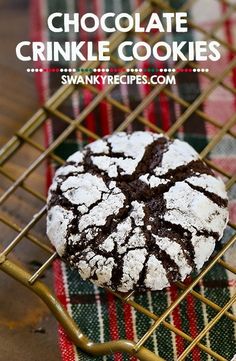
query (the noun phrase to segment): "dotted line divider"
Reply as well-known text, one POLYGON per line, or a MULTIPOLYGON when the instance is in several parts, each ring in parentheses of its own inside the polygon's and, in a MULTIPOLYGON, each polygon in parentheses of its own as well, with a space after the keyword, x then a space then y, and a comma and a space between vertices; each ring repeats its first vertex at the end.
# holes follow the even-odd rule
POLYGON ((134 73, 174 73, 179 72, 183 73, 198 72, 198 73, 202 72, 209 72, 209 68, 185 68, 181 69, 167 68, 142 68, 144 69, 138 68, 85 68, 27 68, 27 72, 39 72, 60 73, 58 72, 65 73, 72 73, 79 72, 84 73, 88 72, 99 73, 117 73, 121 72, 134 73))

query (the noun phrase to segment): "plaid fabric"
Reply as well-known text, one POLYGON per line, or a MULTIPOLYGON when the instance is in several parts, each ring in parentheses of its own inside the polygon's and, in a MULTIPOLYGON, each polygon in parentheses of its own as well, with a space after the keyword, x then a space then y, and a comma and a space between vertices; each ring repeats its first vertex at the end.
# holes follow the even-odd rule
MULTIPOLYGON (((151 325, 151 320, 127 305, 123 305, 109 293, 87 282, 82 281, 76 273, 59 261, 54 263, 55 287, 57 296, 78 324, 82 331, 95 342, 101 342, 123 338, 137 341, 151 325)), ((55 12, 95 12, 99 15, 105 12, 131 12, 141 4, 142 0, 91 0, 86 2, 81 0, 32 0, 32 37, 34 41, 44 41, 89 40, 98 41, 107 36, 101 31, 94 34, 54 34, 47 31, 46 21, 48 14, 55 12)), ((194 338, 217 313, 190 295, 172 313, 168 321, 194 338)), ((197 290, 222 307, 236 290, 236 279, 228 271, 217 265, 198 286, 197 290)), ((224 316, 204 339, 203 343, 229 360, 236 354, 236 325, 224 316)), ((146 117, 165 131, 171 126, 185 109, 162 93, 143 111, 146 117)), ((161 326, 145 345, 167 361, 176 360, 188 344, 182 337, 178 336, 161 326)), ((103 102, 86 119, 84 123, 87 128, 100 135, 104 135, 113 131, 125 118, 124 113, 103 102)), ((200 152, 218 131, 213 125, 207 124, 195 113, 177 133, 178 137, 189 142, 200 152)), ((219 86, 201 107, 208 115, 223 123, 236 111, 236 98, 219 86)), ((215 0, 196 0, 188 15, 206 30, 210 30, 222 14, 227 11, 226 6, 215 0)), ((205 77, 195 73, 177 75, 178 84, 170 89, 191 104, 207 86, 209 82, 205 77)), ((159 292, 150 292, 134 295, 135 300, 155 313, 160 314, 178 297, 179 291, 175 285, 166 290, 159 292)), ((111 96, 134 109, 150 91, 150 85, 120 85, 112 91, 111 96)), ((233 172, 235 166, 236 154, 235 141, 229 136, 225 136, 211 154, 212 159, 226 170, 233 172)), ((60 109, 75 118, 95 96, 87 90, 81 89, 60 109)), ((41 102, 45 101, 59 86, 61 74, 36 74, 37 84, 41 102)), ((76 349, 67 337, 60 326, 59 335, 62 361, 95 360, 93 358, 76 349)), ((64 158, 91 140, 78 130, 61 146, 57 149, 57 153, 64 158)), ((203 63, 198 66, 209 67, 211 75, 217 74, 224 69, 235 54, 222 48, 222 60, 216 63, 203 63)), ((236 41, 236 17, 232 15, 220 32, 221 38, 234 45, 236 41)), ((46 144, 59 135, 65 126, 52 118, 48 123, 46 131, 46 144)), ((186 360, 212 360, 210 356, 203 352, 199 348, 195 348, 186 360)), ((136 358, 125 355, 117 354, 95 359, 107 361, 136 360, 136 358)), ((230 192, 230 201, 231 220, 236 217, 235 187, 230 192)), ((232 87, 236 87, 236 69, 225 81, 232 87)), ((201 36, 191 30, 183 36, 185 40, 195 40, 201 36)), ((177 9, 184 4, 186 0, 169 0, 170 5, 177 9)), ((147 62, 138 65, 145 68, 161 65, 152 59, 147 62)), ((66 64, 61 61, 59 65, 51 63, 37 64, 44 67, 67 66, 75 64, 66 64)), ((136 122, 129 126, 129 130, 145 129, 140 123, 136 122)), ((49 183, 54 169, 49 165, 47 169, 49 183)), ((166 41, 179 40, 179 34, 174 34, 166 41)), ((229 238, 230 229, 226 230, 225 240, 229 238)), ((236 305, 231 310, 236 316, 236 305)), ((232 251, 227 257, 232 260, 233 256, 232 251)), ((161 66, 173 66, 170 62, 161 66)), ((218 243, 218 249, 222 246, 218 243)))

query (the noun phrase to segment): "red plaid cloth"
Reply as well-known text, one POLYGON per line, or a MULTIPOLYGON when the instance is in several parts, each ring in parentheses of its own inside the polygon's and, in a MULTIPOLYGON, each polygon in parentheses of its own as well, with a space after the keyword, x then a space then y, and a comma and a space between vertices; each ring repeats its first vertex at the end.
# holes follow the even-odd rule
MULTIPOLYGON (((77 273, 72 271, 58 260, 54 265, 55 285, 56 292, 61 302, 76 321, 84 333, 94 341, 101 342, 123 338, 137 340, 147 331, 151 324, 151 320, 136 311, 128 305, 123 305, 110 294, 80 279, 77 273)), ((71 0, 32 0, 32 28, 33 40, 42 41, 62 41, 71 40, 74 34, 60 35, 51 33, 47 30, 46 19, 51 12, 95 12, 99 15, 105 12, 132 12, 143 2, 139 0, 90 0, 86 2, 71 0)), ((168 321, 194 338, 216 314, 214 310, 189 295, 172 313, 168 321)), ((222 307, 235 292, 236 286, 235 276, 217 265, 204 279, 196 289, 222 307)), ((229 361, 236 352, 235 336, 236 332, 235 324, 227 318, 222 318, 218 325, 211 330, 202 342, 220 354, 229 361)), ((166 132, 185 109, 162 93, 146 108, 143 115, 166 132)), ((145 345, 166 360, 176 360, 187 346, 187 342, 181 337, 161 326, 145 345)), ((234 95, 222 87, 217 87, 199 108, 223 125, 235 112, 236 100, 234 95)), ((125 114, 103 101, 84 121, 86 127, 100 135, 111 133, 125 118, 125 114)), ((177 136, 188 141, 200 152, 218 131, 216 127, 203 121, 195 112, 178 132, 177 136)), ((196 0, 189 13, 190 17, 206 30, 210 30, 227 10, 227 6, 216 0, 196 0)), ((191 104, 209 86, 210 80, 198 73, 177 74, 178 84, 168 89, 191 104)), ((161 314, 176 298, 179 292, 175 285, 166 290, 135 295, 135 300, 157 314, 161 314)), ((231 174, 235 171, 236 155, 235 140, 227 134, 211 152, 212 160, 231 174)), ((151 90, 149 85, 133 86, 120 85, 112 91, 111 96, 134 109, 151 90)), ((35 75, 41 102, 45 101, 60 85, 60 74, 45 73, 35 75)), ((92 93, 81 88, 74 96, 63 105, 62 110, 75 118, 94 97, 92 93)), ((95 359, 80 351, 72 344, 60 326, 59 335, 61 352, 63 361, 90 360, 95 359)), ((80 132, 75 132, 56 152, 64 158, 90 140, 80 132)), ((218 62, 200 63, 199 68, 209 68, 211 76, 220 74, 236 54, 222 46, 222 59, 218 62)), ((236 42, 236 17, 234 13, 215 34, 234 47, 236 42)), ((63 130, 63 126, 54 118, 47 123, 46 138, 47 144, 63 130)), ((97 41, 107 37, 102 31, 95 34, 76 33, 76 40, 90 40, 97 41)), ((210 356, 203 352, 199 348, 195 348, 186 360, 211 360, 210 356)), ((235 186, 229 191, 231 220, 236 220, 235 186)), ((114 355, 94 358, 98 360, 136 360, 126 355, 116 354, 114 355)), ((223 80, 232 87, 236 87, 236 69, 223 80)), ((190 30, 183 40, 191 41, 201 38, 201 34, 190 30)), ((57 66, 71 66, 62 62, 58 64, 38 62, 37 66, 47 68, 57 66)), ((186 0, 169 0, 170 5, 178 9, 184 4, 186 0)), ((143 68, 160 66, 152 59, 149 61, 138 65, 143 68)), ((49 164, 47 171, 48 185, 52 179, 53 169, 49 164)), ((140 123, 135 122, 129 129, 144 129, 140 123)), ((230 262, 236 261, 232 250, 227 256, 230 262)), ((227 229, 225 239, 229 238, 231 230, 227 229)), ((173 67, 171 62, 161 66, 173 67)), ((177 34, 172 34, 172 40, 177 39, 177 34)), ((236 316, 236 306, 231 311, 236 316)))

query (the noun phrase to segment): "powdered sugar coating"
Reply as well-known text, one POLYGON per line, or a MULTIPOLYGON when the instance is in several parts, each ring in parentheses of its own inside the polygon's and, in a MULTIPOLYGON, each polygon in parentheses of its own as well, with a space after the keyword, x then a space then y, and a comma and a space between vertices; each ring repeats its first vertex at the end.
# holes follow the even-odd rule
POLYGON ((223 199, 227 199, 227 192, 226 192, 224 184, 222 180, 218 178, 216 178, 210 175, 202 174, 201 177, 199 177, 197 176, 188 178, 188 183, 189 183, 196 186, 204 188, 207 191, 217 195, 223 199))
POLYGON ((183 280, 187 277, 186 276, 190 274, 192 270, 192 268, 188 263, 185 256, 184 252, 180 245, 176 242, 166 237, 162 237, 154 236, 156 241, 156 243, 160 248, 162 250, 166 252, 174 261, 178 266, 180 271, 181 279, 182 280, 183 280))
POLYGON ((187 143, 176 139, 173 143, 169 145, 168 151, 163 154, 162 164, 154 169, 155 175, 162 175, 166 173, 170 170, 175 169, 180 166, 182 166, 189 163, 194 160, 198 160, 198 153, 187 143))
POLYGON ((67 228, 73 215, 72 211, 68 211, 63 208, 59 206, 54 206, 48 211, 47 218, 47 234, 52 243, 55 247, 57 251, 60 256, 63 256, 65 249, 65 241, 67 233, 67 228), (60 230, 60 232, 57 231, 60 230))
POLYGON ((61 190, 66 198, 73 204, 81 205, 84 204, 87 208, 98 201, 103 193, 107 193, 108 189, 102 179, 90 174, 79 174, 77 175, 68 177, 61 185, 61 190))
POLYGON ((118 188, 114 188, 107 194, 106 192, 103 196, 100 202, 94 207, 86 214, 81 217, 78 230, 81 232, 88 227, 96 225, 97 226, 101 226, 105 225, 107 218, 112 215, 117 215, 124 204, 125 197, 122 193, 118 188))
POLYGON ((152 254, 149 258, 147 265, 147 273, 145 281, 145 285, 147 289, 156 290, 161 290, 164 288, 169 286, 169 282, 166 275, 166 271, 162 264, 160 260, 159 260, 153 255, 152 254))
POLYGON ((228 218, 227 197, 223 182, 215 177, 210 169, 200 160, 195 150, 188 144, 179 140, 171 141, 162 135, 153 134, 149 132, 136 132, 129 134, 121 132, 94 142, 68 158, 67 163, 56 172, 48 197, 47 234, 60 255, 79 271, 82 278, 90 280, 97 285, 125 292, 135 289, 161 290, 176 280, 183 280, 195 269, 199 270, 212 253, 216 242, 222 235, 228 218))
POLYGON ((162 184, 166 184, 170 181, 166 179, 162 179, 157 176, 145 174, 146 175, 142 175, 139 179, 144 182, 148 185, 151 187, 149 188, 155 188, 162 184))
MULTIPOLYGON (((160 136, 156 134, 152 134, 147 132, 135 132, 130 135, 130 137, 127 137, 126 134, 121 132, 113 135, 109 138, 108 143, 111 150, 114 154, 123 154, 125 157, 112 157, 108 155, 100 155, 92 156, 92 162, 101 170, 105 171, 109 177, 113 178, 118 176, 118 171, 119 167, 121 170, 120 175, 133 174, 137 166, 143 157, 146 147, 151 144, 154 140, 159 138, 160 136)), ((93 152, 94 146, 90 146, 90 148, 93 152)), ((105 145, 99 148, 105 149, 105 145)), ((96 155, 97 153, 97 147, 96 148, 96 155)))
POLYGON ((219 207, 219 206, 205 195, 196 190, 191 188, 185 181, 181 182, 177 182, 169 191, 164 194, 164 198, 166 202, 166 212, 164 216, 164 219, 174 224, 178 224, 194 233, 194 231, 205 231, 218 233, 221 237, 228 214, 228 209, 219 207))
POLYGON ((123 274, 121 280, 121 282, 122 286, 120 286, 119 291, 124 292, 126 292, 132 289, 134 289, 139 279, 140 274, 143 269, 147 253, 147 250, 144 248, 140 249, 136 248, 138 249, 131 250, 127 252, 124 256, 123 261, 123 274))

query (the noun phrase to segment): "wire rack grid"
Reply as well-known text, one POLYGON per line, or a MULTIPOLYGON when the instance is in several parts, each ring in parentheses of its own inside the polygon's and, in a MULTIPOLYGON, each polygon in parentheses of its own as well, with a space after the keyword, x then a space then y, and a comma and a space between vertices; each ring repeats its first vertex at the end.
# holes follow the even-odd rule
MULTIPOLYGON (((30 185, 29 179, 43 162, 48 160, 60 166, 65 161, 54 152, 74 131, 79 131, 91 139, 98 140, 99 136, 87 128, 83 123, 86 118, 102 102, 106 102, 110 106, 118 109, 124 113, 126 118, 115 131, 125 130, 131 124, 138 122, 151 130, 159 133, 164 131, 152 123, 142 114, 155 97, 162 93, 184 110, 166 133, 169 137, 173 137, 193 114, 197 114, 204 123, 213 125, 217 130, 216 134, 204 149, 200 155, 209 166, 224 178, 227 190, 229 190, 235 185, 236 177, 208 158, 209 154, 226 135, 235 137, 236 114, 233 114, 223 125, 216 119, 210 116, 202 109, 201 105, 218 87, 222 87, 232 95, 236 96, 236 90, 225 79, 232 71, 236 64, 234 57, 224 70, 216 76, 206 73, 201 74, 208 79, 208 85, 202 93, 191 104, 178 95, 165 85, 152 86, 149 93, 133 111, 128 105, 118 101, 111 94, 116 85, 109 85, 102 91, 91 85, 79 85, 90 91, 94 96, 92 100, 75 119, 59 109, 62 104, 71 97, 78 90, 78 86, 68 85, 61 87, 44 105, 11 139, 0 151, 0 173, 10 184, 1 195, 0 204, 3 205, 20 188, 41 202, 42 206, 24 227, 19 226, 8 216, 1 212, 0 219, 1 224, 16 232, 13 240, 7 240, 7 244, 0 254, 0 270, 12 277, 34 292, 44 301, 75 344, 85 351, 95 355, 105 354, 118 351, 136 355, 140 360, 149 361, 160 360, 159 356, 155 355, 143 346, 152 334, 161 325, 187 341, 188 345, 177 361, 182 361, 190 354, 194 347, 199 347, 202 351, 217 360, 227 361, 224 356, 217 353, 202 342, 204 337, 213 327, 217 327, 217 323, 223 316, 236 323, 236 316, 229 310, 236 300, 236 295, 232 296, 224 306, 220 306, 194 289, 217 263, 235 275, 236 271, 235 266, 225 261, 223 257, 228 249, 233 246, 236 239, 235 231, 236 225, 229 221, 228 225, 234 235, 228 239, 224 246, 193 281, 188 286, 181 282, 176 283, 177 287, 182 291, 179 297, 160 315, 155 314, 133 300, 133 291, 125 295, 110 291, 123 302, 130 305, 154 321, 152 326, 137 342, 125 340, 107 342, 103 344, 97 344, 92 342, 83 334, 67 312, 62 306, 51 290, 39 279, 51 265, 57 256, 46 240, 35 235, 33 229, 46 215, 46 199, 44 194, 30 185), (167 318, 173 311, 189 294, 211 308, 216 311, 216 315, 201 331, 195 339, 169 322, 167 318), (34 273, 30 273, 26 268, 21 266, 10 257, 25 238, 45 252, 47 258, 43 265, 34 273), (8 169, 7 164, 20 150, 23 145, 40 153, 32 163, 27 166, 17 178, 8 169), (51 143, 47 148, 34 139, 34 134, 44 127, 50 116, 64 123, 66 127, 51 143)), ((236 8, 233 4, 225 0, 218 0, 226 6, 227 10, 208 32, 193 21, 189 21, 189 26, 203 35, 207 39, 216 39, 226 50, 236 54, 236 48, 219 38, 216 34, 236 8)), ((147 18, 153 11, 175 11, 167 3, 160 0, 145 0, 136 12, 140 12, 143 20, 147 18)), ((134 67, 135 62, 125 65, 116 57, 115 52, 120 42, 124 41, 128 34, 115 33, 110 39, 111 43, 112 62, 118 66, 134 67)), ((194 69, 198 65, 192 62, 182 62, 177 63, 175 68, 184 68, 187 64, 194 69)), ((83 67, 92 70, 100 65, 107 65, 97 62, 87 62, 83 67)), ((157 34, 144 39, 151 44, 161 39, 163 35, 157 34)), ((190 0, 183 6, 182 11, 188 11, 197 0, 190 0)))

